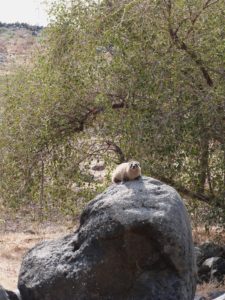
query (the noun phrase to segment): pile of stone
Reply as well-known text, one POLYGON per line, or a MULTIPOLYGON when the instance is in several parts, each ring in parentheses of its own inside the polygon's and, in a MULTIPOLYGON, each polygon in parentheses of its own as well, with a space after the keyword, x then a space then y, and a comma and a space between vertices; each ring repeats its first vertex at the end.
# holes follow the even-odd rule
POLYGON ((216 283, 222 283, 223 285, 225 278, 225 246, 221 246, 211 242, 207 242, 195 248, 196 252, 197 259, 198 275, 198 283, 207 283, 211 282, 216 283))
MULTIPOLYGON (((225 278, 225 246, 221 246, 216 244, 212 242, 207 242, 202 244, 195 248, 197 263, 197 271, 198 279, 197 277, 198 284, 208 283, 212 283, 219 286, 219 285, 224 284, 225 278)), ((225 289, 221 287, 221 290, 213 291, 209 292, 207 296, 196 295, 195 300, 225 300, 225 289)))

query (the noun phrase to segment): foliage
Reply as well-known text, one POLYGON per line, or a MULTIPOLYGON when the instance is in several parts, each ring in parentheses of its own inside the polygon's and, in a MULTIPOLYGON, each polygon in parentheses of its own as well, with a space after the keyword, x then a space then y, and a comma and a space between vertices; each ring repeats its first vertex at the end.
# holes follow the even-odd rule
POLYGON ((78 199, 89 199, 107 184, 98 182, 90 174, 90 170, 83 167, 93 159, 104 159, 109 169, 116 155, 119 161, 134 158, 142 162, 143 173, 159 178, 173 185, 183 192, 224 209, 225 163, 225 92, 224 78, 225 70, 224 60, 225 46, 224 40, 225 34, 224 27, 225 1, 207 0, 196 1, 178 0, 173 1, 167 0, 106 0, 98 3, 94 1, 73 1, 67 6, 62 1, 52 8, 53 22, 47 29, 42 51, 34 60, 31 68, 16 73, 5 86, 3 119, 1 126, 1 189, 4 200, 17 205, 23 201, 44 201, 53 205, 59 200, 61 208, 70 207, 78 199), (76 192, 72 191, 71 187, 74 182, 85 187, 76 192))
POLYGON ((15 29, 15 28, 20 29, 18 28, 22 29, 26 29, 32 31, 40 31, 44 28, 42 27, 44 26, 32 25, 25 23, 21 23, 17 22, 13 23, 8 23, 0 22, 0 28, 4 30, 7 28, 12 29, 12 28, 15 29))

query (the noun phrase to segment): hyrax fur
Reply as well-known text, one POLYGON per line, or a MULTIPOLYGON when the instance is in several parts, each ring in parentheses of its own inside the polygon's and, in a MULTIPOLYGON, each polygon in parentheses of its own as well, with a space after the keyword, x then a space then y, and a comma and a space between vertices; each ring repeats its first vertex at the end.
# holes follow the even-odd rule
POLYGON ((112 174, 112 182, 114 183, 118 183, 120 182, 133 180, 139 178, 141 175, 141 170, 140 163, 136 161, 132 161, 130 162, 123 163, 119 165, 118 165, 112 174))

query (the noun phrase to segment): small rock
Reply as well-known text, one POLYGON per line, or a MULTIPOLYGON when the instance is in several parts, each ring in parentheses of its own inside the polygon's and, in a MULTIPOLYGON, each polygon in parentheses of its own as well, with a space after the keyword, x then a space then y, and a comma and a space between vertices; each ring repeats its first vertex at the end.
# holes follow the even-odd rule
POLYGON ((97 164, 93 166, 92 165, 92 170, 95 171, 103 171, 105 169, 105 165, 103 164, 97 164))
POLYGON ((23 231, 26 235, 27 234, 35 235, 35 232, 34 231, 30 229, 27 229, 23 231))
POLYGON ((211 276, 210 272, 211 270, 209 266, 205 265, 201 265, 198 270, 198 283, 200 283, 207 282, 207 284, 210 280, 210 274, 211 276))
POLYGON ((200 266, 202 261, 202 257, 203 255, 201 249, 198 247, 194 247, 196 259, 197 266, 200 266))
POLYGON ((199 255, 198 262, 198 266, 200 266, 203 262, 204 261, 209 258, 216 257, 221 257, 225 258, 225 247, 218 245, 212 242, 208 242, 203 244, 198 247, 200 249, 201 255, 199 255))
POLYGON ((9 300, 8 296, 6 292, 2 286, 0 286, 0 300, 9 300))
POLYGON ((219 259, 221 258, 219 257, 213 257, 206 259, 202 264, 202 266, 208 267, 210 269, 214 266, 212 265, 216 265, 215 264, 218 260, 219 259))
POLYGON ((18 295, 15 293, 11 291, 4 289, 0 284, 0 300, 20 300, 20 296, 19 298, 18 295))
POLYGON ((209 295, 210 299, 215 299, 223 295, 224 295, 225 298, 225 291, 213 291, 209 293, 208 292, 208 297, 209 295))
POLYGON ((198 275, 202 277, 202 275, 206 275, 207 273, 207 278, 209 275, 209 278, 206 279, 212 281, 223 282, 224 277, 225 273, 225 259, 220 257, 211 257, 213 258, 206 259, 203 263, 201 267, 199 268, 198 275), (202 270, 206 271, 201 274, 202 270))

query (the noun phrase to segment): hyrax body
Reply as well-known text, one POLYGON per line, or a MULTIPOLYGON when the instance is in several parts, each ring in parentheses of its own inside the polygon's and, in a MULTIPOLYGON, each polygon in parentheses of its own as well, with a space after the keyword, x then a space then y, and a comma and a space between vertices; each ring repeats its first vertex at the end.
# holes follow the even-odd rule
POLYGON ((141 170, 140 163, 136 161, 133 161, 124 163, 118 165, 112 174, 112 182, 115 183, 126 181, 134 180, 140 177, 141 175, 141 170))

